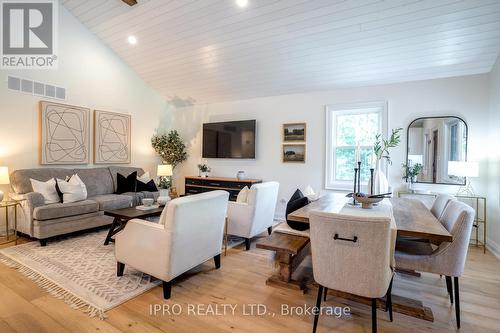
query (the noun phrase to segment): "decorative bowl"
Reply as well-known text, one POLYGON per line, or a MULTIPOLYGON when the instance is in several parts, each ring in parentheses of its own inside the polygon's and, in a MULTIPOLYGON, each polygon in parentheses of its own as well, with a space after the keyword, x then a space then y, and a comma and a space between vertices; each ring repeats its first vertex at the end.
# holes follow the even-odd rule
POLYGON ((146 198, 142 199, 142 202, 145 207, 153 206, 151 205, 154 203, 154 199, 150 198, 146 198))
POLYGON ((354 198, 357 202, 361 203, 361 207, 364 209, 371 209, 373 205, 374 204, 379 202, 383 200, 384 199, 383 197, 375 198, 369 198, 369 197, 357 194, 356 195, 355 193, 354 198))

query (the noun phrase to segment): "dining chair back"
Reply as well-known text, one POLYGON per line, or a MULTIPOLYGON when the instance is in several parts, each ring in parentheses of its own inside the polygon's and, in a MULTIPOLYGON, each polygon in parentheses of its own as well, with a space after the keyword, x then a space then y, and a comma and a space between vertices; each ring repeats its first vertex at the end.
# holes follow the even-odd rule
POLYGON ((456 200, 456 198, 450 195, 446 194, 438 194, 435 199, 431 208, 431 213, 439 220, 444 212, 444 211, 446 207, 450 201, 456 200))

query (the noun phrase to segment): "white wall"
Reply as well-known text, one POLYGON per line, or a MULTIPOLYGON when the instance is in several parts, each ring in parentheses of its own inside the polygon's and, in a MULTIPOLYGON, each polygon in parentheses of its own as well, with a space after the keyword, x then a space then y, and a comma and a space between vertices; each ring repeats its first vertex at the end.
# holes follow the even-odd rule
MULTIPOLYGON (((309 184, 317 191, 323 188, 324 181, 325 119, 324 105, 329 104, 367 102, 384 100, 388 102, 389 116, 389 128, 403 127, 405 131, 401 145, 393 151, 393 165, 389 171, 390 184, 397 188, 401 183, 401 164, 406 158, 406 128, 413 119, 423 116, 455 115, 463 118, 469 124, 469 159, 481 162, 481 175, 483 181, 476 181, 474 185, 478 193, 486 193, 487 158, 484 144, 487 138, 489 99, 489 80, 487 75, 471 76, 396 84, 336 90, 304 94, 269 97, 181 108, 174 111, 173 125, 189 143, 189 160, 176 170, 176 183, 182 192, 184 175, 198 175, 196 166, 201 160, 201 126, 202 122, 247 119, 257 119, 257 158, 253 160, 226 160, 208 159, 213 175, 235 177, 237 170, 244 170, 248 176, 268 180, 277 180, 281 184, 279 198, 284 200, 278 206, 278 215, 283 216, 285 202, 296 188, 303 188, 309 184), (305 164, 285 164, 281 162, 281 127, 283 123, 298 122, 307 121, 307 155, 305 164)), ((425 189, 454 192, 458 189, 454 186, 421 186, 425 189)))
POLYGON ((488 220, 489 226, 488 231, 490 248, 497 256, 500 260, 500 143, 500 56, 490 74, 490 103, 489 126, 490 124, 489 155, 488 202, 488 220))
MULTIPOLYGON (((160 122, 160 118, 167 115, 167 102, 148 86, 122 60, 76 20, 73 16, 60 5, 59 38, 59 68, 55 70, 0 70, 0 165, 6 165, 11 169, 38 167, 38 102, 40 98, 7 89, 7 74, 53 84, 67 88, 67 99, 63 103, 85 106, 90 108, 132 114, 132 164, 154 171, 158 160, 150 144, 150 139, 160 122)), ((8 186, 2 186, 3 191, 8 192, 8 186)))

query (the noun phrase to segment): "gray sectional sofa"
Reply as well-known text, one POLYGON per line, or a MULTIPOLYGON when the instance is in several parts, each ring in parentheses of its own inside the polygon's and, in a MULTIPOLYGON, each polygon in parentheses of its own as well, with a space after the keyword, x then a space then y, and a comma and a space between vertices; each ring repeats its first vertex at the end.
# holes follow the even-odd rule
POLYGON ((145 172, 141 168, 117 166, 104 167, 70 169, 62 168, 41 168, 16 170, 10 175, 11 189, 10 195, 12 199, 21 201, 22 212, 18 215, 17 231, 40 240, 42 245, 46 244, 47 238, 55 236, 111 224, 112 218, 104 215, 104 211, 140 205, 142 198, 158 198, 158 192, 131 192, 120 194, 115 194, 117 186, 117 173, 126 176, 137 170, 139 177, 145 172), (71 203, 44 204, 44 199, 42 195, 33 191, 30 178, 41 181, 46 181, 52 178, 58 178, 62 179, 77 173, 87 187, 88 196, 87 200, 71 203))

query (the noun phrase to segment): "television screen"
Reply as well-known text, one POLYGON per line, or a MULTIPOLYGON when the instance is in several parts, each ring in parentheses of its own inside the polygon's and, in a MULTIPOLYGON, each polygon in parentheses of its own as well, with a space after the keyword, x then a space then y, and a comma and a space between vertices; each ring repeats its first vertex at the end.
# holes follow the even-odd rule
POLYGON ((202 154, 202 158, 228 158, 251 159, 255 158, 255 138, 256 120, 246 120, 244 121, 235 121, 225 122, 207 123, 203 124, 203 131, 202 154))

